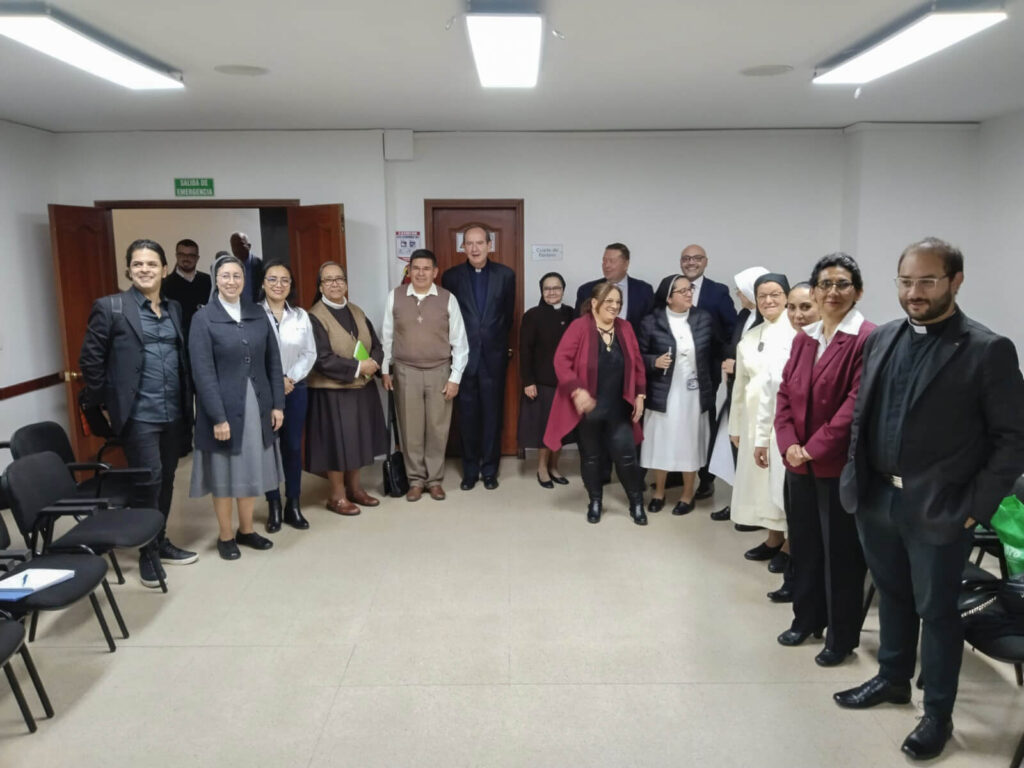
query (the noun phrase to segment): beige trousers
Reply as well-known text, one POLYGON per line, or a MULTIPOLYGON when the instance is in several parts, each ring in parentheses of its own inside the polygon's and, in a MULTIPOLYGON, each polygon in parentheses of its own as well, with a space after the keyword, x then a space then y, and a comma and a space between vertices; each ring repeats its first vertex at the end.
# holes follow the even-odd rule
POLYGON ((421 369, 393 361, 394 397, 398 420, 400 440, 410 486, 429 487, 441 484, 444 478, 445 454, 451 419, 452 402, 444 399, 443 389, 449 378, 451 369, 448 363, 429 369, 421 369))

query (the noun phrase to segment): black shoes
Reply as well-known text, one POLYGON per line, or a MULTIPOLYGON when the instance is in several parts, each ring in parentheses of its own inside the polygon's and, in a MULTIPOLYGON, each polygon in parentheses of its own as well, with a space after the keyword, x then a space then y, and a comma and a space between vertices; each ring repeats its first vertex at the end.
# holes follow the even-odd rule
POLYGON ((835 693, 832 698, 841 707, 851 709, 865 709, 884 703, 907 704, 911 699, 911 689, 909 681, 898 683, 891 682, 878 675, 857 687, 835 693))
POLYGON ((710 518, 714 521, 728 521, 731 517, 731 507, 726 505, 723 509, 710 513, 710 518))
POLYGON ((165 579, 166 575, 159 561, 154 564, 153 560, 158 559, 150 557, 149 553, 140 554, 139 567, 140 582, 147 588, 157 588, 161 587, 161 578, 165 579))
POLYGON ((815 656, 815 663, 822 667, 830 667, 837 666, 842 663, 853 654, 853 650, 847 651, 842 651, 831 649, 826 647, 815 656))
POLYGON ((790 558, 789 554, 780 550, 770 559, 768 566, 769 571, 776 574, 783 573, 788 565, 790 558))
POLYGON ((301 530, 309 529, 310 525, 308 521, 302 514, 298 499, 288 498, 284 506, 283 521, 291 527, 301 530))
POLYGON ((587 522, 595 524, 600 522, 602 511, 602 501, 599 499, 590 499, 587 510, 587 522))
POLYGON ((498 488, 499 483, 497 477, 492 475, 492 476, 483 476, 483 482, 485 489, 489 490, 493 490, 498 488))
POLYGON ((240 558, 240 552, 234 539, 227 540, 218 540, 217 545, 218 552, 221 558, 227 560, 236 560, 240 558))
POLYGON ((460 489, 464 491, 468 491, 473 489, 477 482, 477 478, 469 478, 467 477, 462 480, 460 484, 460 489))
POLYGON ((757 546, 747 551, 744 554, 745 559, 752 561, 762 561, 771 560, 781 549, 781 545, 773 547, 764 542, 757 546))
POLYGON ((268 500, 268 512, 266 526, 265 526, 267 533, 276 533, 281 529, 283 517, 283 512, 280 498, 268 500))
MULTIPOLYGON (((779 635, 776 639, 780 645, 791 647, 800 645, 813 633, 789 629, 779 635)), ((822 638, 823 630, 817 630, 813 632, 814 638, 822 638)))
POLYGON ((741 532, 751 532, 764 529, 760 526, 747 525, 739 524, 734 524, 735 530, 741 532))
POLYGON ((647 510, 648 512, 655 513, 660 512, 664 508, 665 502, 665 498, 660 498, 652 497, 648 505, 647 510))
POLYGON ((710 498, 714 495, 714 482, 712 479, 711 481, 698 483, 699 484, 694 497, 695 500, 702 500, 710 498))
POLYGON ((557 484, 562 485, 569 485, 569 480, 563 476, 554 474, 549 471, 550 476, 552 481, 557 484))
POLYGON ((629 495, 629 508, 630 514, 636 525, 645 526, 649 523, 646 515, 644 506, 643 493, 635 495, 629 495))
POLYGON ((672 508, 672 514, 678 516, 684 515, 692 512, 695 506, 693 502, 685 502, 681 500, 672 508))
POLYGON ((268 550, 273 547, 273 542, 253 531, 254 532, 246 533, 237 532, 235 539, 236 543, 258 550, 268 550))
POLYGON ((789 603, 793 602, 793 590, 788 584, 784 583, 780 588, 766 594, 769 600, 775 603, 789 603))
POLYGON ((903 743, 901 750, 913 760, 926 760, 934 758, 941 754, 946 743, 952 735, 953 726, 951 718, 939 718, 935 716, 925 714, 917 726, 907 737, 903 743))
POLYGON ((549 489, 553 489, 554 483, 552 479, 545 481, 541 480, 539 473, 537 475, 537 480, 539 484, 542 488, 549 489))
POLYGON ((198 554, 175 546, 168 538, 165 538, 159 545, 158 552, 160 562, 168 565, 185 565, 193 563, 198 560, 198 554))

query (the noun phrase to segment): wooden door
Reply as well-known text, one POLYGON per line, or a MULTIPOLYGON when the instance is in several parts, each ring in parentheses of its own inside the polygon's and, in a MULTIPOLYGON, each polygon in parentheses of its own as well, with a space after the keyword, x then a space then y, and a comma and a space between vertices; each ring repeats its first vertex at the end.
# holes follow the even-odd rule
POLYGON ((290 263, 295 283, 294 295, 299 306, 307 309, 311 306, 317 290, 317 277, 320 266, 326 261, 337 261, 348 273, 344 231, 344 208, 342 204, 320 205, 291 207, 287 209, 290 263))
POLYGON ((104 441, 86 434, 79 414, 78 393, 83 387, 78 361, 92 303, 95 299, 118 291, 111 211, 105 209, 50 204, 48 208, 58 310, 61 330, 65 384, 67 399, 69 432, 76 459, 93 460, 104 441))
MULTIPOLYGON (((434 252, 438 260, 439 273, 438 282, 445 269, 465 262, 465 254, 457 249, 462 233, 471 225, 483 225, 492 235, 492 252, 489 259, 511 268, 516 274, 516 296, 513 323, 508 350, 509 363, 506 378, 501 449, 502 455, 515 455, 517 451, 517 429, 521 388, 519 382, 519 331, 523 308, 523 200, 425 200, 425 246, 434 252)), ((449 448, 457 448, 457 419, 453 419, 449 448)))

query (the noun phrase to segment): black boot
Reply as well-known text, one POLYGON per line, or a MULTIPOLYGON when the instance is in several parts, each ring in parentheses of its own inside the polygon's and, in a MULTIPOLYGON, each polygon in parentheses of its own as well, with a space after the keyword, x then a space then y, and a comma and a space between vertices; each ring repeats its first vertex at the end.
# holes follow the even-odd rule
POLYGON ((636 525, 646 526, 648 522, 644 507, 643 494, 629 494, 629 501, 630 513, 636 525))
POLYGON ((600 522, 602 511, 602 501, 601 497, 591 497, 588 504, 587 511, 587 519, 588 523, 596 524, 600 522))
POLYGON ((300 508, 298 499, 287 498, 284 511, 284 522, 297 529, 304 530, 309 528, 310 524, 303 516, 300 508))
POLYGON ((269 533, 276 533, 281 529, 282 523, 282 507, 280 497, 268 500, 268 513, 266 525, 266 531, 269 533))

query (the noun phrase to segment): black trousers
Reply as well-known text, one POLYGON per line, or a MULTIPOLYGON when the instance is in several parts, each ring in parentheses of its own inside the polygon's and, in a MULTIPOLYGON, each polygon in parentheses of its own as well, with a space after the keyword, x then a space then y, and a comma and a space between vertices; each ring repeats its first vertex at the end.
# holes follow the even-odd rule
POLYGON ((603 489, 601 459, 609 456, 615 465, 617 475, 628 497, 633 500, 639 497, 642 502, 644 490, 643 474, 639 466, 631 421, 628 416, 617 416, 606 419, 594 419, 584 416, 579 423, 577 431, 581 463, 581 476, 590 499, 601 499, 603 489))
POLYGON ((924 712, 942 719, 951 715, 956 697, 963 652, 963 627, 957 604, 963 573, 973 542, 973 532, 965 529, 955 542, 945 545, 934 545, 919 541, 901 519, 901 491, 879 480, 873 484, 866 504, 862 503, 857 522, 866 557, 879 597, 880 644, 878 656, 880 676, 895 683, 912 680, 915 672, 919 632, 921 649, 921 667, 924 683, 924 712))
POLYGON ((826 647, 840 652, 852 650, 858 646, 863 616, 863 594, 866 566, 854 516, 844 510, 839 499, 837 478, 817 478, 813 474, 803 475, 786 471, 786 512, 793 577, 793 631, 814 632, 827 626, 826 647))
POLYGON ((501 437, 504 407, 505 367, 499 372, 488 372, 481 362, 474 374, 465 374, 460 383, 456 403, 458 414, 462 451, 463 478, 476 480, 481 474, 487 477, 497 475, 501 451, 501 437))
POLYGON ((150 476, 147 482, 136 484, 131 502, 132 506, 143 508, 157 509, 164 515, 165 525, 157 540, 159 544, 166 537, 166 521, 169 514, 173 489, 174 477, 183 442, 184 428, 181 420, 164 423, 152 423, 129 420, 123 428, 120 436, 129 466, 150 469, 150 476))

